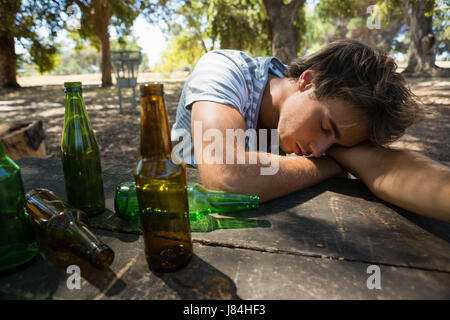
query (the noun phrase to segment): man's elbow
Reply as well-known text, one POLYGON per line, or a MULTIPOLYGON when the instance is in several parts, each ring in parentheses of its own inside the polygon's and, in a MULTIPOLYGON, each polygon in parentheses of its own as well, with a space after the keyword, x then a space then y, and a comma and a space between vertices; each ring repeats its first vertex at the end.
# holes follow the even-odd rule
POLYGON ((221 168, 214 168, 216 169, 209 168, 206 170, 200 170, 200 174, 202 185, 206 188, 212 190, 228 192, 240 192, 239 180, 242 182, 239 178, 239 175, 230 168, 221 168))

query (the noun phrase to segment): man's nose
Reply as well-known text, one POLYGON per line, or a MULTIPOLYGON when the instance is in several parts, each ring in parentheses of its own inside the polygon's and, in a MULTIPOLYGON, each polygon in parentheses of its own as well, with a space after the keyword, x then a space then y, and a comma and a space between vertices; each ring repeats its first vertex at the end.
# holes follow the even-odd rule
POLYGON ((333 144, 333 140, 332 137, 328 136, 323 136, 318 139, 310 143, 309 147, 310 151, 314 157, 319 157, 323 155, 331 146, 333 144))

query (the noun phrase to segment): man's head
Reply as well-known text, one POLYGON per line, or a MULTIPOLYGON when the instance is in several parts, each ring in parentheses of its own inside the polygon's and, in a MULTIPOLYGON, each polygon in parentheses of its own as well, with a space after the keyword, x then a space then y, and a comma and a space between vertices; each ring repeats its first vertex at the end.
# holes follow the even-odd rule
POLYGON ((384 145, 401 137, 406 129, 421 118, 421 109, 407 85, 403 76, 396 71, 397 65, 389 56, 360 42, 352 40, 338 40, 310 55, 293 60, 286 71, 286 76, 295 82, 295 89, 287 98, 280 111, 279 130, 281 146, 286 152, 311 153, 316 156, 320 156, 334 143, 346 146, 351 146, 368 139, 377 145, 384 145))

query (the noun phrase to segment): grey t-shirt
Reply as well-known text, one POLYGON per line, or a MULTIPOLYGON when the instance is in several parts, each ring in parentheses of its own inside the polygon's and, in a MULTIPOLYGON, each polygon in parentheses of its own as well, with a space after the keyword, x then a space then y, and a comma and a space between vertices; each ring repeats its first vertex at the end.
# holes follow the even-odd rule
POLYGON ((252 58, 243 52, 235 50, 215 50, 207 53, 199 60, 191 75, 185 83, 177 108, 176 120, 171 131, 171 136, 174 147, 173 151, 187 164, 196 166, 191 131, 191 112, 192 104, 197 101, 211 101, 227 105, 236 108, 244 118, 247 129, 256 129, 261 101, 268 78, 269 73, 279 77, 284 77, 284 73, 287 67, 276 57, 262 57, 252 58))

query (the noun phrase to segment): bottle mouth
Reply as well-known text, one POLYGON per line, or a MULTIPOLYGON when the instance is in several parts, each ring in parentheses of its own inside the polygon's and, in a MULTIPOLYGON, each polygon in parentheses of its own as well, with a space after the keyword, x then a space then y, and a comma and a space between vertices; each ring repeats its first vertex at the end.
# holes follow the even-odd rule
POLYGON ((81 88, 82 86, 81 82, 64 82, 65 92, 75 92, 83 90, 81 88))
POLYGON ((260 196, 256 195, 252 195, 254 196, 250 196, 251 208, 256 209, 260 208, 259 207, 260 201, 260 196))
POLYGON ((100 269, 107 269, 112 263, 114 259, 114 254, 113 250, 103 243, 102 245, 98 246, 96 246, 92 255, 91 256, 91 261, 94 266, 100 269))
POLYGON ((164 86, 162 82, 150 82, 142 84, 140 86, 141 97, 145 96, 158 95, 163 95, 164 91, 164 86))
POLYGON ((81 87, 82 83, 80 82, 64 82, 64 87, 81 87))

